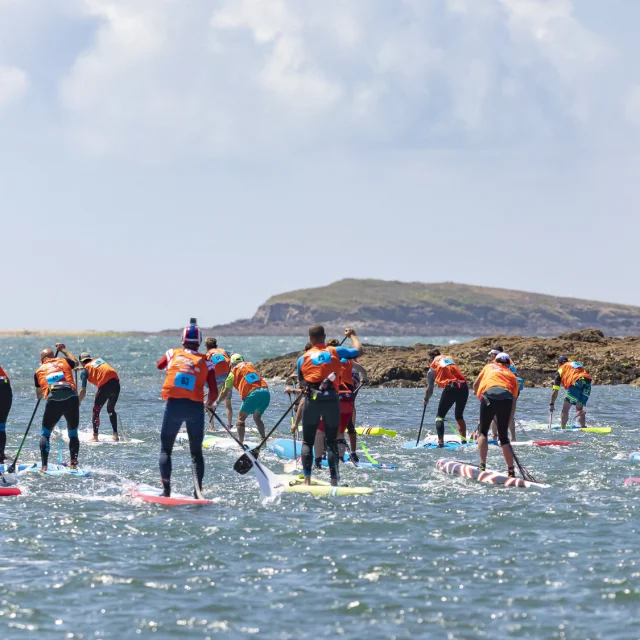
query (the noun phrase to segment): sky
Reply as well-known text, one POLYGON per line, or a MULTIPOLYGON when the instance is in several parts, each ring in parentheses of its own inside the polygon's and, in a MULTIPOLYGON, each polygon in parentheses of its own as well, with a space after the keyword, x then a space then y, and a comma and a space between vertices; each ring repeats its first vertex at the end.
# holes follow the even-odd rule
POLYGON ((188 0, 0 0, 0 257, 4 273, 0 299, 0 329, 152 330, 182 326, 194 315, 204 327, 250 316, 270 295, 351 277, 430 282, 451 281, 640 305, 638 257, 640 176, 640 46, 635 27, 640 21, 640 2, 619 0, 188 0))

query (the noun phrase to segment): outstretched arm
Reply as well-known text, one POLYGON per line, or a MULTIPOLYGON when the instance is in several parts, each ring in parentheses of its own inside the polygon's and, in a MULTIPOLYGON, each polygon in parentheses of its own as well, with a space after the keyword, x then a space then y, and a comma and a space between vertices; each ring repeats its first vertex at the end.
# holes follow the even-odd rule
POLYGON ((345 336, 350 338, 354 349, 358 349, 358 357, 362 356, 363 350, 362 345, 355 332, 352 328, 345 328, 345 336))
POLYGON ((435 375, 434 370, 430 368, 427 374, 427 379, 428 385, 425 394, 424 403, 425 407, 428 404, 429 400, 433 394, 434 388, 435 375))

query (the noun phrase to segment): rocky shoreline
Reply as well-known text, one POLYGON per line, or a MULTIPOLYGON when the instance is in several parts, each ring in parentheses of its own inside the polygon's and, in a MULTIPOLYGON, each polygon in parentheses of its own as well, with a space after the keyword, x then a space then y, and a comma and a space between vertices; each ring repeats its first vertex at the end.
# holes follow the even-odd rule
MULTIPOLYGON (((501 345, 511 355, 527 387, 550 387, 557 371, 556 358, 562 354, 582 363, 598 385, 632 384, 640 387, 640 337, 613 338, 604 336, 600 330, 586 329, 560 335, 554 338, 541 338, 495 335, 448 347, 439 346, 443 354, 451 355, 469 380, 473 380, 488 360, 488 352, 496 344, 501 345)), ((429 360, 428 353, 435 345, 419 344, 410 347, 367 345, 359 362, 368 370, 370 386, 376 386, 408 388, 425 386, 429 360)), ((287 379, 295 370, 295 365, 300 353, 291 353, 280 357, 261 361, 256 365, 261 375, 268 379, 287 379)))

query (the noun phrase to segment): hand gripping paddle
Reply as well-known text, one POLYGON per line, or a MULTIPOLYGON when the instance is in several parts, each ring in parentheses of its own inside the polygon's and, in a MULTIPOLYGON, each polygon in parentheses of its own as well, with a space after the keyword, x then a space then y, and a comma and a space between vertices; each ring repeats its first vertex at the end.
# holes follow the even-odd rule
MULTIPOLYGON (((258 446, 250 451, 252 458, 258 458, 260 450, 282 422, 292 410, 296 407, 302 397, 302 393, 289 407, 271 430, 258 445, 258 446)), ((233 467, 236 472, 243 475, 249 472, 253 466, 253 462, 250 456, 244 454, 239 458, 237 459, 233 467)), ((247 449, 246 445, 242 445, 247 449)))

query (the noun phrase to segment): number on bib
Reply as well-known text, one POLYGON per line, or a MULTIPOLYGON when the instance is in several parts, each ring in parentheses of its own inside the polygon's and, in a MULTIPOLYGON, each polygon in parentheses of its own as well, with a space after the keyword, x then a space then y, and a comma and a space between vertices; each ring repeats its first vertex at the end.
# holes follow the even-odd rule
POLYGON ((312 363, 317 366, 325 364, 331 362, 331 354, 328 352, 319 352, 315 356, 311 358, 312 363))
POLYGON ((252 373, 246 374, 244 379, 248 384, 252 384, 256 383, 260 381, 260 377, 255 373, 251 372, 252 373))
POLYGON ((454 364, 454 362, 452 359, 448 358, 442 358, 440 361, 440 366, 443 367, 449 366, 454 364))
POLYGON ((191 391, 193 391, 195 387, 196 377, 193 375, 185 373, 177 373, 174 382, 174 386, 180 388, 191 391))
POLYGON ((225 360, 224 356, 221 354, 214 354, 211 359, 211 362, 215 365, 219 364, 225 360))
POLYGON ((64 373, 60 371, 49 374, 46 378, 46 380, 49 385, 52 385, 58 382, 63 379, 64 379, 64 373))

